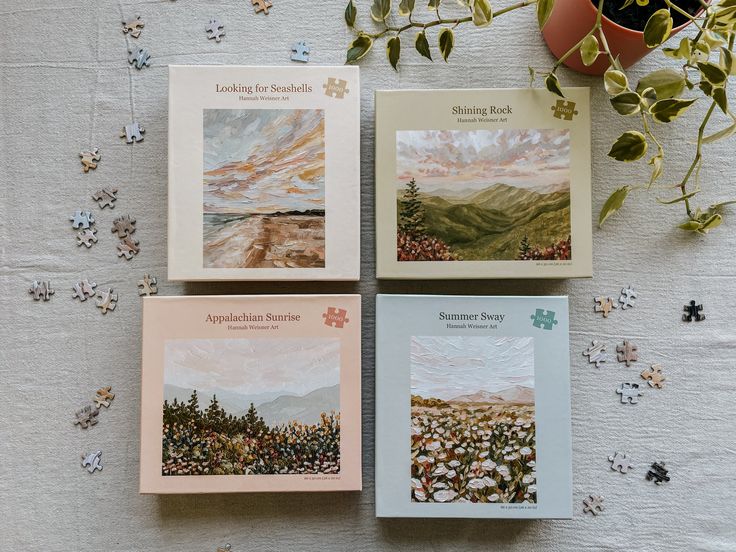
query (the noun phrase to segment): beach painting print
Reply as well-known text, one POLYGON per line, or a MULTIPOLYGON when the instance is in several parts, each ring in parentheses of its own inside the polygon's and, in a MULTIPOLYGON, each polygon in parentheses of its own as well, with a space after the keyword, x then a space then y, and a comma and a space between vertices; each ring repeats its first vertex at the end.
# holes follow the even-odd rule
POLYGON ((570 131, 566 129, 498 129, 494 130, 401 130, 396 132, 397 261, 490 261, 499 260, 522 261, 567 260, 572 258, 570 203, 570 131))
POLYGON ((336 338, 255 338, 251 339, 178 339, 165 342, 162 450, 162 476, 213 475, 275 475, 340 474, 340 340, 336 338))
POLYGON ((414 336, 410 344, 411 368, 411 490, 411 502, 420 503, 537 503, 535 425, 534 345, 532 337, 450 336, 414 336))
POLYGON ((317 109, 204 109, 203 117, 203 268, 325 268, 325 166, 324 111, 317 109))

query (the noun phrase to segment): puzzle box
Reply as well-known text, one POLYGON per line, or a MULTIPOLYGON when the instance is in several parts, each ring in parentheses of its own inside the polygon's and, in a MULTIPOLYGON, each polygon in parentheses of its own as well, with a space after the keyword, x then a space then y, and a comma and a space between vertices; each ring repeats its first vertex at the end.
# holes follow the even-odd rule
POLYGON ((501 297, 378 295, 376 306, 376 511, 378 517, 536 518, 572 518, 568 307, 567 297, 501 297))
POLYGON ((360 295, 254 296, 147 297, 143 299, 143 331, 140 490, 143 494, 311 491, 344 491, 361 489, 361 446, 360 295))
POLYGON ((359 108, 360 88, 358 67, 169 66, 169 183, 168 278, 174 280, 359 280, 359 108))
POLYGON ((413 279, 496 278, 560 278, 592 276, 591 185, 589 88, 566 88, 564 101, 544 89, 425 90, 376 91, 376 206, 377 274, 379 278, 413 279))

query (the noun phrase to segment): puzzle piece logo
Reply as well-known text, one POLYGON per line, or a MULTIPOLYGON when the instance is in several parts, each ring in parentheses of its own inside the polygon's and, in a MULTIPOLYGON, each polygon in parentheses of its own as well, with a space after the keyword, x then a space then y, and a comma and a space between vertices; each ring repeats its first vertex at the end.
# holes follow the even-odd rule
POLYGON ((569 101, 557 100, 555 105, 550 108, 554 112, 553 115, 556 119, 571 121, 578 113, 575 102, 569 101))
POLYGON ((542 309, 536 309, 535 314, 531 315, 530 318, 534 327, 546 330, 551 330, 559 323, 555 318, 555 311, 546 311, 542 309))
POLYGON ((328 307, 327 311, 324 313, 322 315, 325 325, 337 328, 343 328, 345 324, 349 323, 350 320, 347 317, 347 310, 339 308, 332 307, 328 307))
POLYGON ((345 95, 351 91, 347 87, 347 81, 330 77, 326 83, 322 85, 325 90, 325 95, 328 96, 339 99, 343 99, 345 95))

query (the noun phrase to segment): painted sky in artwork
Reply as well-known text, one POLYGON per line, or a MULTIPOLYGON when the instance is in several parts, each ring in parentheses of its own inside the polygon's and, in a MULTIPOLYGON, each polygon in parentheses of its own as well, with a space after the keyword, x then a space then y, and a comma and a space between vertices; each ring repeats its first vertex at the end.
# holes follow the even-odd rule
POLYGON ((304 395, 316 389, 340 384, 340 340, 336 338, 285 338, 275 339, 261 338, 257 339, 216 339, 170 340, 165 343, 165 357, 164 380, 166 384, 208 393, 222 389, 242 395, 253 395, 273 393, 304 395))
POLYGON ((203 161, 204 213, 250 214, 324 209, 325 179, 324 112, 320 110, 261 109, 204 109, 203 114, 203 161))
POLYGON ((570 171, 569 166, 570 145, 568 129, 500 129, 496 130, 428 130, 396 131, 397 188, 402 188, 413 176, 423 191, 430 192, 442 188, 455 189, 480 190, 499 183, 524 188, 548 188, 552 191, 569 188, 570 171))
POLYGON ((533 337, 449 336, 416 336, 411 338, 410 350, 411 364, 411 393, 426 398, 432 397, 444 400, 450 400, 462 395, 483 391, 494 393, 518 385, 534 389, 534 358, 533 337))

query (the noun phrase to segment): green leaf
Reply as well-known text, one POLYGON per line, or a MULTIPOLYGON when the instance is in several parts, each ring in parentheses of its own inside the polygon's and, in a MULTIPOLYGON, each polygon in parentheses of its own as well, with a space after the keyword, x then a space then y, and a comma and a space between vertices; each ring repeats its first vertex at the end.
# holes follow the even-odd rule
POLYGON ((357 10, 353 2, 353 0, 349 0, 348 4, 345 10, 344 16, 347 25, 352 28, 354 26, 357 14, 357 10))
POLYGON ((670 14, 669 10, 663 8, 654 12, 647 22, 643 32, 645 44, 650 48, 654 48, 659 46, 669 38, 673 25, 673 20, 670 14))
POLYGON ((718 87, 713 90, 712 95, 713 99, 721 109, 724 114, 728 114, 728 102, 727 95, 726 91, 724 87, 718 87))
POLYGON ((484 27, 488 25, 492 22, 493 16, 492 9, 489 0, 472 0, 471 8, 472 12, 472 20, 475 26, 484 27))
POLYGON ((691 192, 680 196, 670 200, 664 200, 657 198, 657 202, 664 204, 668 204, 666 205, 682 202, 693 197, 699 193, 699 189, 695 191, 691 192))
POLYGON ((640 80, 637 86, 637 92, 641 93, 646 88, 654 88, 657 94, 657 99, 668 99, 679 95, 684 90, 686 83, 684 74, 670 69, 660 69, 647 75, 640 80))
POLYGON ((664 161, 661 150, 660 152, 649 160, 648 163, 652 168, 652 172, 650 177, 649 188, 659 179, 662 174, 664 166, 664 161))
POLYGON ((555 73, 549 73, 545 79, 545 85, 548 90, 553 93, 559 96, 565 98, 563 93, 558 79, 555 73))
POLYGON ((398 11, 399 16, 409 16, 413 12, 415 4, 415 0, 401 0, 399 4, 398 11))
POLYGON ((544 27, 548 20, 554 7, 554 0, 537 0, 536 11, 539 28, 541 29, 544 27))
POLYGON ((608 154, 611 157, 619 161, 630 162, 638 160, 645 155, 648 149, 648 144, 645 137, 641 132, 635 131, 626 131, 620 136, 612 146, 608 154))
POLYGON ((422 32, 417 33, 415 39, 415 47, 419 54, 425 57, 430 60, 432 60, 429 44, 424 31, 420 31, 422 32))
POLYGON ((371 49, 373 45, 373 40, 368 36, 364 34, 360 34, 348 47, 346 63, 350 63, 358 60, 365 56, 371 49))
POLYGON ((447 62, 448 58, 451 53, 454 46, 454 35, 453 31, 449 28, 443 28, 439 33, 438 40, 440 51, 445 62, 447 62))
POLYGON ((688 231, 697 231, 701 228, 701 223, 697 221, 691 220, 690 220, 678 226, 678 228, 688 231))
POLYGON ((632 189, 631 186, 626 185, 620 188, 619 188, 612 193, 604 204, 600 212, 598 224, 600 228, 607 219, 621 208, 632 189))
POLYGON ((676 59, 684 59, 689 60, 691 56, 691 42, 689 38, 682 38, 679 44, 678 48, 663 48, 662 51, 666 56, 676 59))
POLYGON ((400 56, 400 38, 398 35, 388 39, 386 49, 388 59, 392 67, 397 71, 397 66, 400 56))
POLYGON ((721 86, 727 81, 727 73, 716 64, 711 62, 698 62, 697 65, 703 78, 704 78, 709 82, 716 86, 721 86))
POLYGON ((710 143, 729 137, 735 133, 736 133, 736 120, 734 123, 727 127, 710 135, 703 138, 703 143, 710 143))
POLYGON ((656 121, 668 123, 675 119, 690 107, 696 100, 694 99, 683 99, 671 98, 657 101, 649 108, 649 112, 656 121))
POLYGON ((592 34, 586 37, 583 41, 580 48, 580 53, 584 66, 590 66, 595 62, 599 54, 599 43, 596 37, 592 34))
POLYGON ((383 22, 387 18, 390 13, 391 9, 391 0, 374 0, 370 11, 372 19, 377 22, 383 22))
POLYGON ((641 102, 642 100, 638 93, 634 92, 624 92, 611 98, 610 101, 615 110, 622 115, 633 115, 639 113, 641 108, 641 102))
POLYGON ((733 53, 726 48, 721 48, 719 60, 720 65, 728 75, 735 73, 734 72, 735 67, 733 61, 733 53))
POLYGON ((614 96, 620 94, 628 89, 629 85, 627 77, 625 73, 610 66, 606 71, 604 75, 604 85, 606 90, 609 95, 614 96))
POLYGON ((721 225, 723 220, 721 214, 713 214, 713 215, 704 222, 703 222, 698 230, 701 233, 707 233, 711 230, 721 225))
POLYGON ((648 108, 657 101, 657 95, 655 89, 651 87, 642 90, 640 94, 644 105, 648 108))

